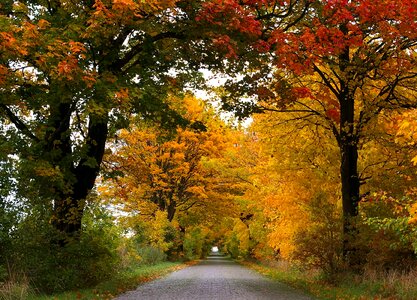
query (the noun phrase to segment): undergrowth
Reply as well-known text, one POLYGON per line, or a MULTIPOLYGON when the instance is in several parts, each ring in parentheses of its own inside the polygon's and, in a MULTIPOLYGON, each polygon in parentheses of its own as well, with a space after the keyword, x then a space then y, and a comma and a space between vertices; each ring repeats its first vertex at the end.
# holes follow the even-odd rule
POLYGON ((280 281, 298 289, 303 290, 319 299, 328 300, 383 300, 413 300, 417 299, 417 270, 403 271, 392 270, 388 271, 379 271, 368 269, 364 270, 362 274, 356 274, 352 272, 340 272, 330 275, 323 275, 323 273, 317 270, 306 270, 284 261, 269 263, 264 263, 249 261, 243 262, 243 264, 274 280, 280 281))
POLYGON ((129 290, 134 290, 140 284, 157 278, 179 269, 184 268, 187 264, 176 262, 161 262, 157 264, 146 266, 142 265, 131 269, 126 270, 117 274, 110 279, 100 283, 93 288, 87 289, 75 290, 52 295, 42 295, 36 294, 34 290, 29 288, 29 283, 26 281, 10 280, 0 285, 0 300, 45 300, 50 299, 59 300, 82 299, 112 299, 117 295, 129 290))

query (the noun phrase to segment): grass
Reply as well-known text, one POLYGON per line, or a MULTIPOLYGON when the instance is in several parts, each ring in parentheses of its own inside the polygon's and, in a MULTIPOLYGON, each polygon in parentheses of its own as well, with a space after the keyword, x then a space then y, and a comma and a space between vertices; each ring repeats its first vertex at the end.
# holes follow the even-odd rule
MULTIPOLYGON (((82 299, 112 299, 116 296, 126 291, 135 289, 140 284, 160 277, 172 272, 186 267, 188 264, 176 262, 162 262, 155 265, 145 266, 141 266, 118 274, 113 278, 99 284, 95 288, 72 291, 67 292, 50 296, 42 295, 30 295, 26 298, 22 298, 20 299, 35 300, 59 300, 82 299)), ((13 300, 17 298, 9 298, 13 300)))
POLYGON ((329 300, 366 300, 370 299, 375 300, 413 300, 417 299, 417 270, 413 270, 408 272, 392 271, 379 272, 372 270, 366 270, 360 275, 349 272, 339 273, 332 276, 323 276, 320 272, 312 270, 302 270, 285 262, 278 262, 273 265, 268 265, 257 262, 249 262, 245 261, 243 264, 274 280, 283 282, 297 289, 302 290, 318 299, 329 300))

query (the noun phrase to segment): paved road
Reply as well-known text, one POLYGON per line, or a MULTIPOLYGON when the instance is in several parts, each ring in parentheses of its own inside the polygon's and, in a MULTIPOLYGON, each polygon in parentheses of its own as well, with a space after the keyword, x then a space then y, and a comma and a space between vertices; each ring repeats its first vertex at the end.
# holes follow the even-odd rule
POLYGON ((128 292, 116 298, 117 300, 140 299, 150 299, 163 300, 167 299, 176 300, 238 300, 251 299, 249 300, 264 299, 291 300, 312 300, 313 298, 307 296, 283 284, 272 281, 261 275, 221 256, 212 255, 206 260, 197 265, 189 267, 173 273, 166 277, 139 286, 137 290, 128 292))

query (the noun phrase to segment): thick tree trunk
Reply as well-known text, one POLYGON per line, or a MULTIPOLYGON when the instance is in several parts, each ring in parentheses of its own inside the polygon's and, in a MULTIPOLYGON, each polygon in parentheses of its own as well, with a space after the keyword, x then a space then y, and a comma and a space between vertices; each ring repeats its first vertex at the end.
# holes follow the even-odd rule
MULTIPOLYGON (((341 165, 340 169, 342 188, 342 194, 343 214, 346 220, 357 215, 358 211, 357 210, 359 198, 359 188, 360 186, 357 166, 358 164, 358 139, 354 131, 354 99, 348 94, 341 103, 341 107, 340 111, 341 115, 340 134, 341 165)), ((349 232, 349 227, 345 227, 345 232, 349 232)))
POLYGON ((343 217, 343 254, 344 258, 349 265, 353 266, 357 264, 359 260, 355 246, 351 244, 357 231, 352 218, 358 215, 358 205, 360 194, 360 190, 359 192, 360 185, 357 168, 358 156, 358 151, 356 142, 354 140, 349 142, 350 138, 347 138, 341 145, 341 165, 340 169, 341 179, 343 217))
POLYGON ((344 227, 344 232, 346 235, 350 234, 354 230, 351 223, 351 218, 357 216, 358 212, 358 204, 360 192, 359 191, 359 180, 357 168, 358 156, 358 150, 356 144, 350 144, 346 143, 348 144, 342 145, 341 154, 341 168, 340 168, 342 188, 342 203, 343 207, 344 227))
POLYGON ((66 185, 70 189, 67 191, 62 191, 55 197, 53 224, 58 231, 69 237, 75 237, 81 229, 83 216, 85 205, 85 200, 92 188, 98 175, 101 163, 103 158, 108 131, 107 126, 108 119, 106 115, 90 115, 88 134, 85 143, 86 151, 85 155, 80 161, 76 167, 71 167, 70 175, 66 174, 65 181, 66 185))
MULTIPOLYGON (((167 209, 167 219, 171 222, 174 218, 176 211, 176 207, 175 203, 170 203, 170 204, 167 209)), ((173 200, 172 202, 174 202, 173 200)))
MULTIPOLYGON (((344 241, 343 244, 343 253, 346 260, 351 264, 356 260, 355 250, 350 241, 351 237, 357 232, 351 218, 358 215, 358 205, 360 194, 360 184, 358 172, 358 145, 359 137, 357 132, 355 132, 355 101, 354 92, 349 85, 349 77, 346 75, 346 81, 341 80, 341 90, 339 102, 340 104, 340 131, 339 144, 341 155, 341 161, 340 170, 341 180, 342 202, 344 223, 343 224, 344 241)), ((342 65, 341 69, 344 70, 348 63, 349 56, 348 51, 341 56, 342 65)))
MULTIPOLYGON (((340 94, 338 95, 340 107, 340 120, 339 137, 338 141, 341 154, 341 163, 340 167, 343 217, 343 254, 346 261, 352 266, 357 260, 357 251, 351 242, 353 237, 356 233, 356 229, 352 220, 358 213, 358 205, 360 194, 360 184, 358 172, 358 148, 359 134, 356 130, 355 125, 355 90, 353 76, 349 71, 350 59, 350 50, 347 46, 339 56, 339 66, 342 73, 340 77, 340 94)), ((347 27, 343 24, 340 29, 347 34, 347 27)))

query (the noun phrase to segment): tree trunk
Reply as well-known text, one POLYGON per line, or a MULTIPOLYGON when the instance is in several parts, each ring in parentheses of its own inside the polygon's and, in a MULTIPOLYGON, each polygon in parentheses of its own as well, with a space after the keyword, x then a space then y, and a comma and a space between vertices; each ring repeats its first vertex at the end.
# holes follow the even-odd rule
POLYGON ((108 130, 107 125, 108 120, 107 115, 90 115, 88 130, 88 134, 85 142, 86 152, 85 156, 79 161, 77 167, 73 167, 69 170, 71 175, 64 178, 66 185, 71 188, 67 191, 62 191, 55 197, 54 210, 53 225, 59 232, 64 233, 66 237, 76 237, 81 228, 83 215, 85 206, 85 200, 92 188, 98 175, 104 153, 108 130))
MULTIPOLYGON (((350 245, 349 238, 357 232, 352 222, 352 218, 358 215, 358 205, 360 194, 360 184, 358 172, 358 143, 359 139, 358 134, 355 130, 355 103, 354 92, 349 85, 349 77, 346 75, 347 81, 341 81, 341 90, 339 102, 340 104, 340 135, 339 144, 341 155, 341 161, 340 170, 341 180, 342 202, 344 223, 343 228, 344 237, 343 248, 343 253, 346 259, 351 262, 355 255, 355 249, 350 245)), ((347 66, 348 57, 348 51, 341 56, 342 66, 347 66)), ((344 67, 340 69, 344 70, 344 67)))
POLYGON ((343 231, 346 237, 347 236, 355 231, 351 222, 351 218, 357 216, 358 212, 358 205, 360 192, 358 187, 360 186, 357 168, 358 157, 358 153, 357 144, 353 141, 351 145, 349 142, 342 142, 341 155, 341 165, 340 169, 342 190, 342 200, 344 223, 343 231))
POLYGON ((172 201, 168 207, 167 210, 167 219, 171 222, 174 218, 176 211, 176 205, 174 201, 172 201))
POLYGON ((343 255, 346 261, 352 266, 357 264, 358 260, 355 247, 352 244, 352 239, 357 232, 355 226, 354 222, 352 222, 352 218, 358 215, 358 205, 360 194, 359 189, 360 185, 357 168, 358 154, 357 143, 349 137, 345 137, 345 140, 342 139, 341 152, 341 165, 340 169, 341 179, 343 217, 343 255))

